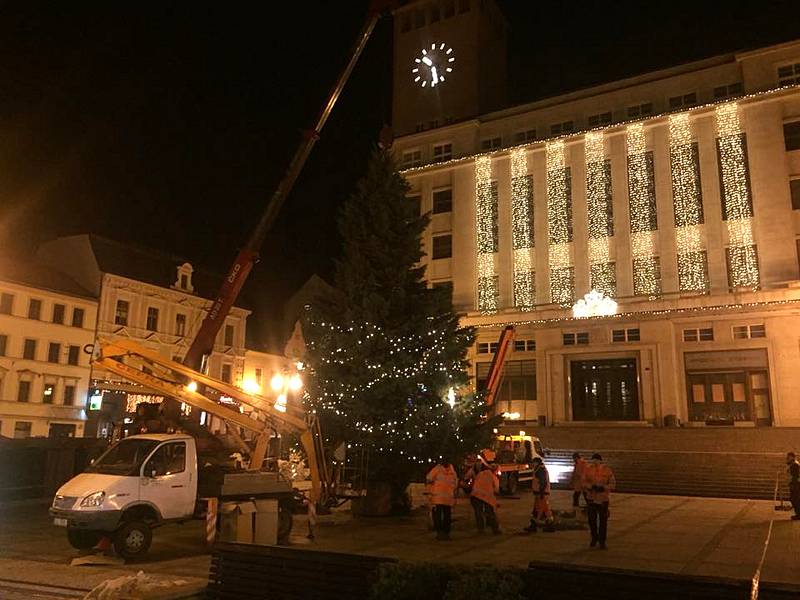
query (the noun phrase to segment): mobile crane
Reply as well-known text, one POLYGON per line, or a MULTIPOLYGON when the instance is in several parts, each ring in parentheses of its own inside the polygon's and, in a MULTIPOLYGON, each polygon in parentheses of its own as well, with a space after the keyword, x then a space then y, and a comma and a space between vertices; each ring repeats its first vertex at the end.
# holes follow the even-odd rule
MULTIPOLYGON (((249 476, 225 475, 210 492, 214 498, 265 496, 282 498, 291 493, 291 485, 261 471, 272 430, 297 433, 306 453, 312 482, 308 502, 310 511, 342 492, 328 473, 318 421, 298 408, 275 404, 265 397, 249 394, 227 383, 208 377, 205 372, 216 337, 258 258, 259 250, 268 231, 293 187, 379 19, 398 3, 388 0, 372 0, 364 23, 345 67, 337 79, 313 127, 304 134, 285 172, 243 248, 239 251, 205 317, 182 363, 166 359, 153 350, 129 340, 98 340, 93 350, 93 360, 97 366, 164 396, 163 414, 171 419, 180 416, 180 403, 222 418, 241 449, 250 455, 249 476), (251 449, 237 434, 238 426, 257 434, 255 447, 251 449), (224 396, 250 409, 248 414, 221 403, 224 396)), ((108 457, 117 445, 99 458, 94 474, 105 476, 92 478, 93 473, 81 474, 63 486, 56 495, 51 511, 56 524, 66 527, 70 541, 75 547, 92 547, 99 536, 112 537, 116 549, 124 556, 136 556, 147 551, 154 526, 171 519, 187 519, 193 514, 196 497, 203 494, 198 469, 194 437, 178 434, 131 436, 137 444, 124 446, 133 453, 127 462, 115 462, 108 457), (146 486, 151 490, 160 484, 159 478, 174 478, 175 473, 154 463, 160 452, 181 463, 188 479, 170 485, 172 489, 185 491, 186 501, 185 507, 165 515, 154 502, 137 502, 146 486), (102 465, 110 462, 112 468, 125 469, 125 485, 107 478, 115 475, 96 472, 102 465), (111 487, 116 489, 87 490, 85 485, 111 487), (193 482, 191 464, 196 469, 193 482), (134 480, 137 488, 128 490, 134 480), (193 509, 189 511, 189 498, 193 509)))

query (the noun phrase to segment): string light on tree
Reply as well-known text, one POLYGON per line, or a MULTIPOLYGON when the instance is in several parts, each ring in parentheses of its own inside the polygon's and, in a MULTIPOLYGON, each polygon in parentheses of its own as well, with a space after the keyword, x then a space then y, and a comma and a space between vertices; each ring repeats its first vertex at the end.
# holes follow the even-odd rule
POLYGON ((616 279, 614 265, 611 261, 611 235, 613 235, 613 226, 611 216, 611 187, 609 163, 605 162, 604 143, 604 135, 602 131, 587 132, 585 139, 586 183, 588 247, 588 259, 590 267, 590 284, 592 288, 600 291, 608 296, 614 296, 616 292, 616 279))
POLYGON ((755 290, 759 287, 760 276, 753 236, 752 219, 753 215, 748 173, 745 136, 742 132, 737 102, 729 102, 717 106, 715 110, 722 189, 725 215, 727 217, 729 265, 730 280, 732 287, 748 287, 755 290))
POLYGON ((676 240, 679 288, 683 291, 708 291, 708 278, 705 248, 704 218, 697 145, 693 142, 691 124, 688 112, 669 116, 669 137, 674 219, 676 230, 676 240))
POLYGON ((511 184, 512 206, 512 239, 514 255, 514 303, 517 308, 523 310, 531 310, 535 303, 534 262, 533 250, 534 244, 533 217, 533 193, 531 177, 528 173, 527 151, 523 148, 517 148, 511 151, 511 184))
POLYGON ((492 164, 490 156, 485 155, 475 158, 476 209, 478 308, 482 313, 493 313, 497 311, 497 301, 498 297, 497 280, 495 276, 495 256, 498 247, 497 232, 497 193, 496 186, 492 181, 492 164))
POLYGON ((546 144, 547 201, 548 209, 548 222, 550 285, 551 302, 563 305, 570 305, 574 300, 574 281, 572 255, 571 175, 565 163, 565 149, 563 140, 556 140, 546 144))
POLYGON ((657 296, 660 292, 660 269, 656 249, 655 231, 657 226, 652 154, 647 152, 645 136, 642 123, 636 123, 626 127, 626 141, 628 160, 628 175, 629 209, 631 233, 631 250, 633 262, 634 294, 639 295, 657 296))

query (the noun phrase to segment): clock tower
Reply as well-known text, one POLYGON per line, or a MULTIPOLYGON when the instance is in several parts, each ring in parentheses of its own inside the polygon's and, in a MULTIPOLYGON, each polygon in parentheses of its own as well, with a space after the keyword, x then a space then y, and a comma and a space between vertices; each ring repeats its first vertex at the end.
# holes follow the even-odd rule
POLYGON ((394 13, 393 131, 398 136, 434 128, 473 117, 502 107, 506 101, 507 45, 508 23, 494 0, 420 0, 408 2, 394 13))

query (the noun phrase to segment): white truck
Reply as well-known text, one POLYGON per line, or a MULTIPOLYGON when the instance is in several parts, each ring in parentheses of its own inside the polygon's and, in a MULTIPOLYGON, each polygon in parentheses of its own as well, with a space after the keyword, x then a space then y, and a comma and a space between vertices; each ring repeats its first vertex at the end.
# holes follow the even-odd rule
POLYGON ((279 499, 279 537, 288 535, 291 525, 292 486, 274 473, 250 474, 258 478, 258 486, 249 490, 238 490, 233 480, 223 481, 221 486, 212 482, 201 482, 195 439, 189 435, 175 434, 142 434, 123 439, 103 453, 89 468, 66 483, 57 492, 50 511, 56 525, 65 527, 70 544, 77 549, 90 549, 103 537, 110 537, 118 555, 133 559, 148 552, 152 539, 152 529, 165 523, 180 522, 204 517, 206 508, 205 496, 232 500, 241 497, 266 497, 279 499))

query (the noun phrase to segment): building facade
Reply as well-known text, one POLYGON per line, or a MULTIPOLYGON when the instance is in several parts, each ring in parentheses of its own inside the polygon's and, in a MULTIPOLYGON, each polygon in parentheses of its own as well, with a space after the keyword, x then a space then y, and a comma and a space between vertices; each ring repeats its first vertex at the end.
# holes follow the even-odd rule
MULTIPOLYGON (((218 290, 220 279, 194 268, 182 259, 123 244, 96 235, 82 235, 53 240, 40 247, 38 255, 41 260, 70 275, 99 299, 96 335, 100 338, 128 338, 159 351, 163 356, 182 360, 218 290)), ((92 369, 89 412, 91 435, 105 436, 110 434, 112 425, 131 412, 139 402, 160 403, 162 398, 101 370, 92 369)), ((241 386, 244 369, 246 321, 250 311, 234 306, 218 335, 213 352, 208 361, 208 374, 215 378, 241 386)))
POLYGON ((84 346, 93 343, 98 303, 89 292, 62 274, 32 262, 15 261, 0 263, 0 435, 11 438, 44 437, 82 437, 87 417, 85 407, 90 378, 89 355, 84 352, 84 346))
POLYGON ((442 118, 438 122, 425 111, 425 123, 395 140, 394 149, 411 187, 410 199, 432 218, 424 239, 428 280, 452 288, 454 306, 464 313, 463 324, 478 327, 478 339, 471 356, 476 385, 485 377, 502 327, 513 323, 517 335, 508 361, 497 407, 510 418, 550 425, 597 423, 656 425, 800 426, 800 192, 800 41, 717 57, 494 112, 448 104, 448 98, 481 84, 479 66, 460 62, 457 42, 467 36, 501 35, 495 5, 490 0, 409 4, 398 11, 395 27, 395 106, 437 106, 442 118), (406 48, 426 49, 415 59, 406 48), (597 292, 582 305, 572 308, 591 291, 597 292), (454 65, 442 82, 443 64, 454 65), (448 114, 458 115, 443 127, 448 114))

